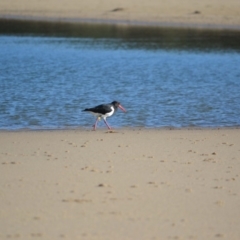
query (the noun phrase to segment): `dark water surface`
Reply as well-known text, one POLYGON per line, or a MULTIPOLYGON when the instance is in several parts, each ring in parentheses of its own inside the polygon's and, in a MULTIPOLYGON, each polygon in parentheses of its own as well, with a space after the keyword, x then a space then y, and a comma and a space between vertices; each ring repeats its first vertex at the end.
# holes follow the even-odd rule
POLYGON ((113 117, 109 119, 109 124, 116 127, 129 127, 133 126, 152 127, 186 127, 190 126, 203 127, 231 127, 240 126, 240 33, 228 31, 215 31, 163 29, 157 28, 128 28, 124 27, 65 24, 21 22, 17 24, 13 21, 0 22, 0 128, 9 130, 26 128, 33 129, 54 129, 61 128, 90 127, 94 122, 93 116, 83 112, 82 109, 94 106, 100 103, 107 103, 117 99, 128 111, 126 115, 120 111, 113 117))

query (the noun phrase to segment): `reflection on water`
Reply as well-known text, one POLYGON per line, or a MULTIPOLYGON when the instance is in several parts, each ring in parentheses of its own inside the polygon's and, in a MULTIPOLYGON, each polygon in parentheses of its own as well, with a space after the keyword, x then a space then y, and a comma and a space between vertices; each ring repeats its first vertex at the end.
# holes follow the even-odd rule
POLYGON ((133 26, 124 26, 105 24, 64 23, 33 21, 14 20, 0 19, 0 34, 29 35, 47 36, 93 38, 113 38, 120 39, 129 44, 129 47, 152 49, 166 48, 171 49, 190 49, 209 50, 207 49, 216 50, 229 50, 240 51, 240 31, 201 30, 197 29, 186 29, 168 28, 133 26))
POLYGON ((43 31, 52 28, 55 24, 46 25, 46 29, 40 24, 38 28, 29 29, 24 22, 22 31, 18 27, 15 35, 12 27, 4 31, 1 23, 0 47, 1 51, 0 56, 0 129, 32 128, 37 129, 47 128, 90 127, 94 121, 93 117, 81 111, 82 109, 118 99, 128 111, 126 115, 119 111, 116 116, 108 120, 111 125, 120 127, 127 126, 161 127, 168 126, 178 127, 193 126, 215 127, 224 126, 240 126, 240 121, 240 67, 239 41, 235 43, 236 39, 232 39, 231 32, 217 32, 217 36, 206 32, 189 31, 177 32, 157 29, 155 33, 146 28, 141 33, 140 28, 131 29, 106 26, 93 34, 92 30, 97 26, 89 26, 66 32, 68 28, 63 24, 65 30, 43 31), (108 33, 103 38, 103 32, 108 33))

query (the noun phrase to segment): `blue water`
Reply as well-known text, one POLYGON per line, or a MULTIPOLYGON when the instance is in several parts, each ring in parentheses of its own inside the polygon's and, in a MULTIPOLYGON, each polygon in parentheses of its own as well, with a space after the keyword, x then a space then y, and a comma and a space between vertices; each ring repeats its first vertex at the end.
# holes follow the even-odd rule
MULTIPOLYGON (((116 128, 123 127, 225 127, 240 126, 240 51, 221 49, 173 49, 157 47, 144 47, 144 45, 134 41, 126 42, 116 38, 101 39, 87 38, 19 36, 0 36, 0 129, 12 130, 25 128, 30 129, 50 129, 91 127, 95 120, 93 116, 81 110, 85 108, 117 100, 129 111, 125 114, 120 111, 108 120, 109 124, 116 128)), ((105 127, 104 123, 100 123, 100 127, 105 127)))

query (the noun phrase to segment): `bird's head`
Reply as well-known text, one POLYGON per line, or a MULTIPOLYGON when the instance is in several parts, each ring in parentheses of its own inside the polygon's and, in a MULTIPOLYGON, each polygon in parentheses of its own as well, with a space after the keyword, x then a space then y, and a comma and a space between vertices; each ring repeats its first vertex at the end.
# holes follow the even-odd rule
POLYGON ((126 112, 125 108, 122 106, 121 106, 120 102, 116 101, 113 101, 111 104, 113 105, 115 109, 119 108, 124 112, 126 112))

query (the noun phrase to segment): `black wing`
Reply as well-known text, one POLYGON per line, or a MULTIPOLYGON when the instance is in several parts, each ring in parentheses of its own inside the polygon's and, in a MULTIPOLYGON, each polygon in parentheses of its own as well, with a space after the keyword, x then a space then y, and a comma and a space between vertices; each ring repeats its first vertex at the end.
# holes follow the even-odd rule
POLYGON ((95 113, 103 114, 103 115, 112 111, 111 106, 112 105, 106 104, 102 104, 95 107, 91 108, 88 108, 82 111, 89 111, 95 113))

